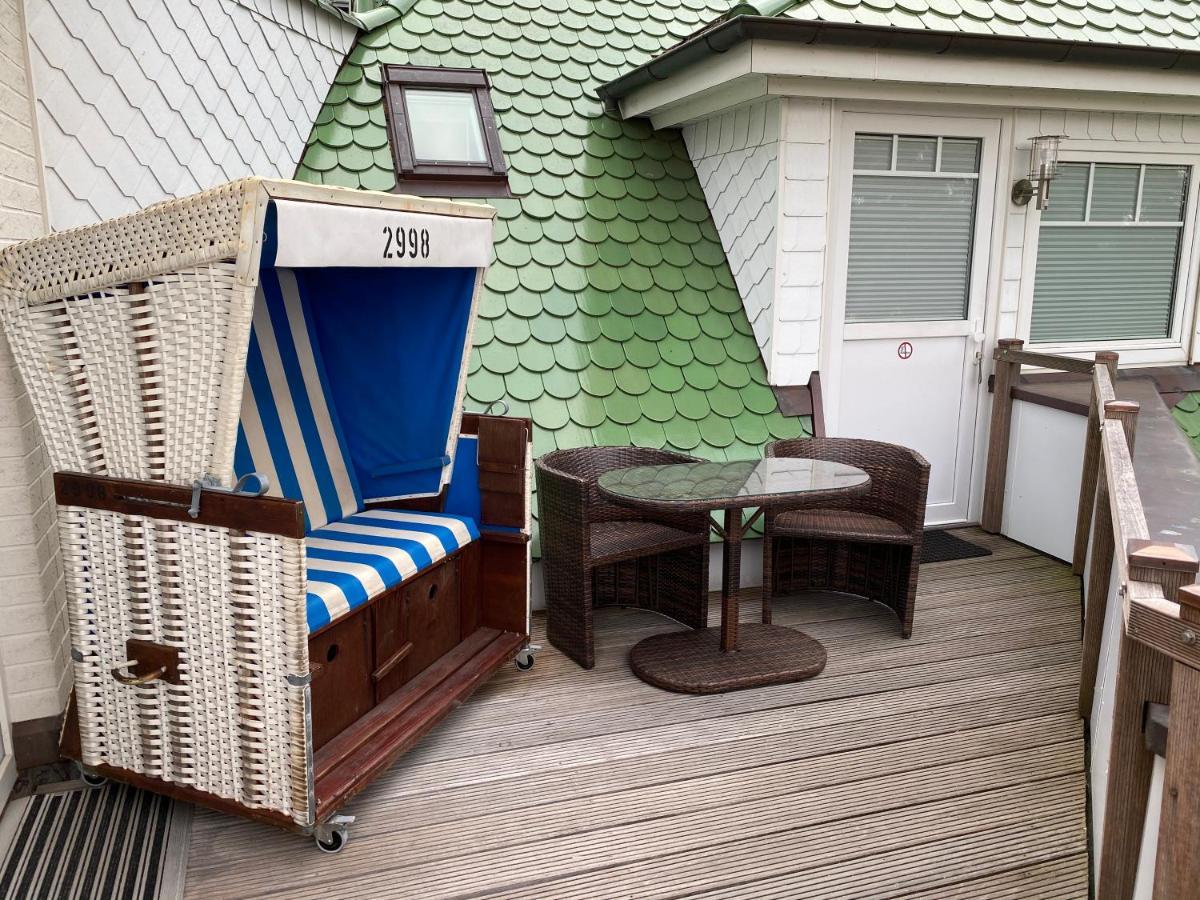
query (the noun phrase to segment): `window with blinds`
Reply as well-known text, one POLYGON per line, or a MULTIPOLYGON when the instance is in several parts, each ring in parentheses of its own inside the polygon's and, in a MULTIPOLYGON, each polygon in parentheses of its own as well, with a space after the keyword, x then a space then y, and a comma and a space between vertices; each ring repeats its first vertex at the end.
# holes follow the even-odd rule
POLYGON ((1030 338, 1035 344, 1165 338, 1172 334, 1181 241, 1190 170, 1188 166, 1097 163, 1061 163, 1051 189, 1050 206, 1043 212, 1039 234, 1030 338))
POLYGON ((980 139, 888 134, 857 134, 855 140, 845 318, 847 323, 963 319, 967 315, 981 147, 980 139))

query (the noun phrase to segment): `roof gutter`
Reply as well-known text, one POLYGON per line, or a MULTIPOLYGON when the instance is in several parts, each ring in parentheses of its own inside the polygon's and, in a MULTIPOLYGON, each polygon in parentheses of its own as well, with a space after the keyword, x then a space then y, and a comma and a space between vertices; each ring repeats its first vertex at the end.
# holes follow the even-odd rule
POLYGON ((850 24, 739 14, 715 24, 598 89, 599 97, 608 104, 621 99, 643 86, 660 81, 693 64, 723 53, 746 40, 780 41, 804 45, 840 46, 879 50, 901 50, 945 56, 1002 57, 1041 63, 1074 63, 1165 70, 1200 71, 1200 52, 1181 50, 1026 37, 988 35, 850 24))

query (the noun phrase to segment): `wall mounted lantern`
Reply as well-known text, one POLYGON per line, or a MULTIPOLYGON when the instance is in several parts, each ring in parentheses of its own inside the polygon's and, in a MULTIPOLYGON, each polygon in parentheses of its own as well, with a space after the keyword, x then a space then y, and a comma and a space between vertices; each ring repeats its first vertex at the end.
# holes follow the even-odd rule
POLYGON ((1043 135, 1032 138, 1029 177, 1015 182, 1012 192, 1012 201, 1019 206, 1027 205, 1036 195, 1036 208, 1041 211, 1047 208, 1049 201, 1049 187, 1057 172, 1058 159, 1060 144, 1066 135, 1043 135))

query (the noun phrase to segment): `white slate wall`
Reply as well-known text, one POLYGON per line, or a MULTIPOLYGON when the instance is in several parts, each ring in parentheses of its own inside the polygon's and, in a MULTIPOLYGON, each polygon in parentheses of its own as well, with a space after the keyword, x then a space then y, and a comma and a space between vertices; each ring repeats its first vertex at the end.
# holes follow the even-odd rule
POLYGON ((778 260, 780 274, 776 310, 776 339, 773 352, 772 383, 780 385, 804 385, 818 367, 828 239, 829 182, 832 105, 828 100, 789 98, 784 105, 782 136, 784 168, 781 232, 778 260))
POLYGON ((291 177, 333 79, 356 34, 355 27, 302 0, 39 0, 29 3, 28 24, 35 91, 44 157, 49 226, 62 229, 129 212, 164 198, 183 195, 249 174, 291 177))
MULTIPOLYGON (((10 720, 19 721, 57 714, 67 689, 66 628, 49 465, 37 434, 33 414, 6 341, 0 335, 0 657, 10 720)), ((27 66, 27 50, 21 0, 0 0, 0 246, 40 235, 45 229, 39 171, 38 146, 27 66)))
POLYGON ((685 126, 683 134, 750 322, 769 371, 771 364, 771 347, 774 323, 776 235, 780 190, 780 113, 783 102, 776 100, 748 105, 734 111, 685 126))
POLYGON ((687 125, 682 132, 724 247, 772 384, 805 385, 818 363, 827 235, 831 120, 831 102, 788 98, 763 101, 687 125))

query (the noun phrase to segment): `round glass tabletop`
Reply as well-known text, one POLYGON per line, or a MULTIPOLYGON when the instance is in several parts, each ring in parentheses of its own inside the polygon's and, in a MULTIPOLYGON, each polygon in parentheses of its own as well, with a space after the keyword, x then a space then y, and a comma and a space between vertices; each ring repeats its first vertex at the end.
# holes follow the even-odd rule
POLYGON ((597 482, 601 492, 615 499, 652 504, 691 504, 713 508, 741 506, 765 506, 801 495, 857 495, 867 492, 870 482, 869 474, 856 467, 830 461, 790 458, 765 458, 757 460, 691 463, 624 468, 604 473, 597 482))

